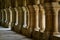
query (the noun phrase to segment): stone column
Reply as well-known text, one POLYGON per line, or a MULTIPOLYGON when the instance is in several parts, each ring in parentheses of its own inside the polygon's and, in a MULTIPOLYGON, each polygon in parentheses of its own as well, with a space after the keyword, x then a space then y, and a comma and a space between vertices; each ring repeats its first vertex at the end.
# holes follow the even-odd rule
POLYGON ((27 26, 27 15, 26 8, 24 7, 22 7, 24 12, 24 23, 23 27, 26 28, 27 26))
POLYGON ((8 18, 6 17, 8 17, 7 13, 7 9, 4 9, 5 14, 6 18, 5 19, 5 23, 4 27, 8 27, 8 18))
POLYGON ((35 15, 33 5, 28 5, 27 9, 28 11, 28 24, 26 32, 26 35, 30 37, 33 30, 34 30, 35 24, 35 15))
POLYGON ((46 22, 45 19, 46 21, 45 16, 45 11, 42 5, 38 6, 40 7, 40 16, 39 16, 41 21, 39 22, 41 22, 40 25, 41 25, 40 28, 40 32, 44 32, 45 30, 46 25, 45 22, 46 22))
POLYGON ((18 25, 18 12, 17 8, 15 8, 16 16, 16 21, 15 25, 18 25))
POLYGON ((53 35, 55 35, 59 33, 58 30, 58 13, 60 9, 60 4, 59 6, 58 0, 57 2, 53 2, 52 4, 54 12, 54 30, 53 35))
POLYGON ((56 9, 55 14, 55 16, 54 21, 55 19, 54 24, 54 31, 55 33, 59 33, 58 30, 58 11, 56 9))
POLYGON ((9 8, 10 16, 9 28, 11 28, 12 20, 12 12, 11 8, 9 8))
POLYGON ((5 15, 6 16, 5 23, 7 23, 7 13, 6 9, 4 9, 5 15))
POLYGON ((35 15, 33 5, 29 5, 29 9, 30 21, 30 30, 32 30, 35 26, 35 15))
POLYGON ((9 27, 10 17, 10 13, 9 8, 6 9, 7 13, 7 27, 9 27))
POLYGON ((9 7, 7 10, 7 18, 9 24, 10 21, 10 16, 9 7))
POLYGON ((40 30, 39 23, 39 6, 37 5, 33 5, 35 10, 36 20, 36 24, 35 31, 39 31, 40 30))
POLYGON ((14 28, 16 21, 16 12, 14 8, 11 8, 12 12, 12 24, 11 27, 13 31, 14 29, 14 28))
POLYGON ((23 27, 24 21, 24 13, 22 7, 18 7, 18 15, 19 13, 18 17, 19 29, 21 32, 23 27))
POLYGON ((28 22, 26 23, 28 23, 27 30, 29 28, 30 24, 30 16, 28 6, 27 8, 27 13, 28 19, 27 17, 28 22))

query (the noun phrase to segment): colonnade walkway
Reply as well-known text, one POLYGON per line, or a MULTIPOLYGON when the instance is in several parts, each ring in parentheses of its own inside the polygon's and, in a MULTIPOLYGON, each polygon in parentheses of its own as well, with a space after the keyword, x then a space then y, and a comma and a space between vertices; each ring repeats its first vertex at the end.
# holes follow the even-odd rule
POLYGON ((18 34, 10 30, 10 28, 4 28, 0 26, 0 40, 33 40, 29 38, 27 38, 27 37, 20 34, 18 34))

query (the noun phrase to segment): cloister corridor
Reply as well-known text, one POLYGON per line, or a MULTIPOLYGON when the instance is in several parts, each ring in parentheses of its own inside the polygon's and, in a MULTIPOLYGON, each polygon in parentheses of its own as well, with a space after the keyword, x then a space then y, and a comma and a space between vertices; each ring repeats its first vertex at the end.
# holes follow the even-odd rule
POLYGON ((60 0, 0 0, 0 40, 60 40, 60 0))
POLYGON ((4 28, 0 26, 0 40, 33 40, 31 38, 27 38, 27 37, 17 33, 10 30, 10 28, 4 28))

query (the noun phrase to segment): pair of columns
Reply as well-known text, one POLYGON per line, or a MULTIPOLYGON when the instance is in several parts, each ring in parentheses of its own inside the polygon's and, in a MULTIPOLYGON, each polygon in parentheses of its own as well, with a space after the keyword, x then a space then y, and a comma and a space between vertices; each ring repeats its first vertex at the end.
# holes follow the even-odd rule
POLYGON ((35 31, 39 31, 40 30, 40 32, 44 32, 45 31, 45 11, 42 5, 37 6, 37 5, 34 5, 35 12, 36 12, 35 15, 36 15, 36 28, 35 28, 35 31), (41 25, 40 27, 39 25, 41 25), (41 24, 38 24, 41 23, 41 24), (40 15, 39 14, 40 14, 40 15), (40 19, 40 20, 39 20, 40 19), (40 21, 40 22, 39 21, 40 21))
POLYGON ((45 3, 46 11, 46 21, 47 19, 46 24, 46 31, 47 31, 53 34, 54 35, 59 34, 58 27, 59 24, 57 23, 59 22, 58 19, 60 17, 58 17, 60 9, 60 7, 59 2, 54 2, 50 3, 45 3), (51 12, 51 10, 52 10, 52 11, 51 12))

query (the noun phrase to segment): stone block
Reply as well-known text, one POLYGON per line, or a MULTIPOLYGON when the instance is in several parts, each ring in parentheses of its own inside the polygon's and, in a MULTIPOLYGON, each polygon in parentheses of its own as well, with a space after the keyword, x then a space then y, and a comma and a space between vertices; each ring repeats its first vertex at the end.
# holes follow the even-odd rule
POLYGON ((40 35, 39 31, 33 31, 32 36, 34 40, 39 40, 40 36, 38 35, 40 35))
POLYGON ((22 28, 22 34, 26 35, 27 37, 31 37, 32 32, 30 31, 32 30, 28 29, 22 28))

